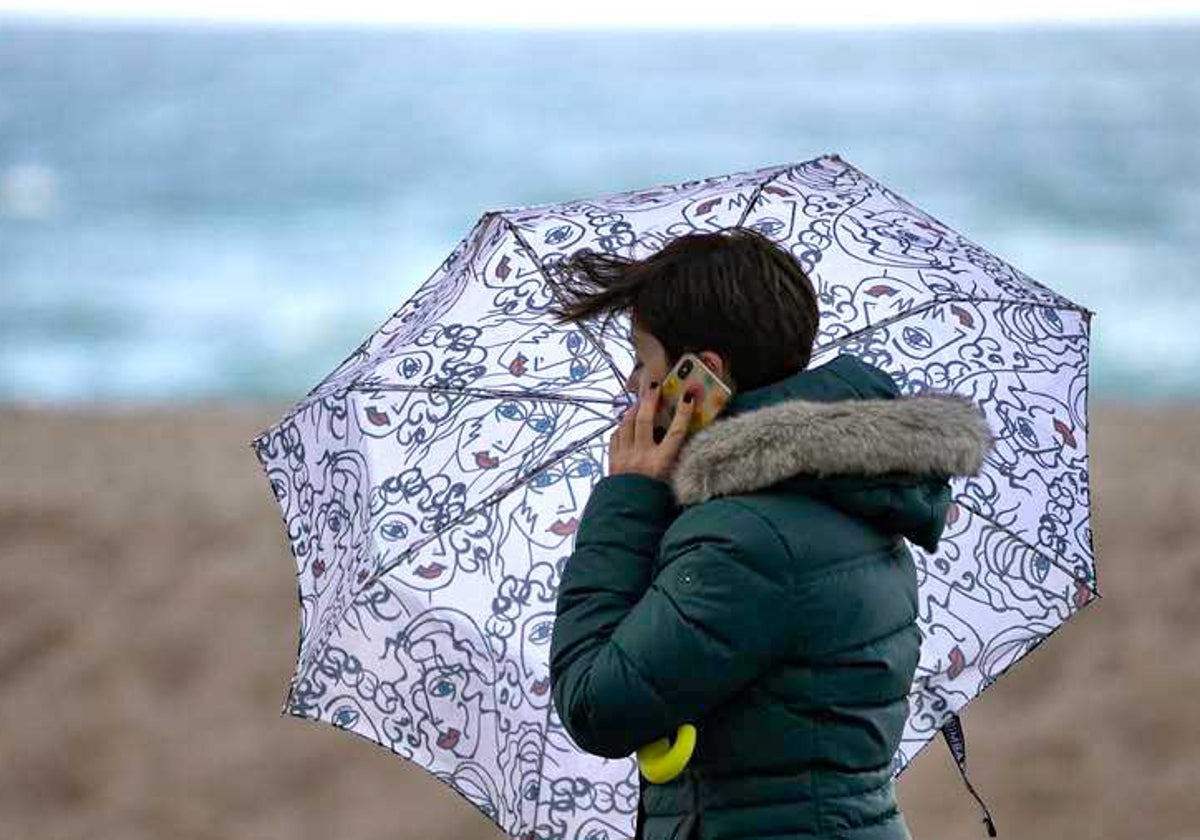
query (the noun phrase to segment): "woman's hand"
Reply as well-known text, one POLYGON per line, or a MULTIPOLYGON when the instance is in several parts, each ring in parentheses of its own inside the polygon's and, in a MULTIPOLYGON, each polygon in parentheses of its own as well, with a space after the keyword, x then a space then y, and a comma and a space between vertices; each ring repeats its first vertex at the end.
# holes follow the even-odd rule
POLYGON ((691 416, 695 406, 695 398, 679 400, 672 421, 661 442, 655 443, 653 435, 653 421, 660 397, 660 390, 656 382, 652 388, 643 378, 638 402, 627 409, 620 424, 611 436, 609 453, 610 475, 622 473, 637 473, 661 480, 667 480, 676 463, 679 450, 686 437, 691 416))

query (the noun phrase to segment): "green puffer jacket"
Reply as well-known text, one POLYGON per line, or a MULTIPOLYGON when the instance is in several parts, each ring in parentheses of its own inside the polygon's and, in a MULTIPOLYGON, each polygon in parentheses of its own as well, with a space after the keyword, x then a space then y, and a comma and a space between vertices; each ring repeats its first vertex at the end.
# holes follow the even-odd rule
POLYGON ((626 757, 690 721, 698 727, 696 749, 681 776, 655 785, 642 779, 636 835, 645 840, 898 840, 911 837, 894 795, 893 760, 908 714, 907 698, 919 659, 917 576, 906 540, 935 551, 951 496, 948 476, 977 474, 994 440, 981 409, 964 396, 934 392, 902 397, 888 373, 847 354, 764 387, 736 394, 720 417, 685 443, 668 482, 637 474, 606 475, 593 487, 560 583, 550 662, 553 702, 565 729, 583 751, 609 758, 626 757))

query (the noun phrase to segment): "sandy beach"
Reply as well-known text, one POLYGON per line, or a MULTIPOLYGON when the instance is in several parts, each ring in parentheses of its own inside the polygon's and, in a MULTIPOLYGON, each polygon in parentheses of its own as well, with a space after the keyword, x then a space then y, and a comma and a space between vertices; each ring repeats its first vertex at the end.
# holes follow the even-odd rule
MULTIPOLYGON (((331 727, 279 714, 294 662, 299 617, 292 559, 276 503, 247 442, 286 409, 286 405, 206 405, 150 412, 0 410, 0 549, 4 561, 0 599, 0 840, 408 840, 497 840, 503 836, 460 796, 384 749, 331 727)), ((1102 597, 971 704, 964 715, 972 781, 992 810, 1001 839, 1184 840, 1200 837, 1200 714, 1200 471, 1200 404, 1138 409, 1092 400, 1090 436, 1093 523, 1102 597)), ((924 749, 898 783, 900 801, 916 840, 987 838, 978 812, 941 740, 924 749)))

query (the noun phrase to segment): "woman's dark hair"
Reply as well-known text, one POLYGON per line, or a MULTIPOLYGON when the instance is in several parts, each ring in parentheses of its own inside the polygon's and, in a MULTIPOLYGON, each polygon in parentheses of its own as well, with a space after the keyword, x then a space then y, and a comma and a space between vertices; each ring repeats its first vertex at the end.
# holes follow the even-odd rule
POLYGON ((640 260, 584 249, 546 267, 560 299, 547 308, 558 324, 583 321, 602 315, 629 313, 633 324, 654 336, 664 347, 671 365, 685 352, 715 351, 729 364, 729 379, 740 392, 774 382, 808 367, 818 328, 819 310, 813 285, 793 256, 753 228, 735 227, 678 236, 652 255, 640 260))

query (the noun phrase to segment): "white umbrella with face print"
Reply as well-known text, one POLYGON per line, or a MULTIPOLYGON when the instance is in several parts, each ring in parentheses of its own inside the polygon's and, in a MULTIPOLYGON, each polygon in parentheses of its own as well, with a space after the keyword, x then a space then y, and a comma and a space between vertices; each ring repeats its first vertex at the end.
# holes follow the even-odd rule
POLYGON ((836 156, 581 200, 487 212, 411 298, 287 413, 250 442, 281 509, 296 565, 300 607, 299 649, 283 712, 349 729, 422 766, 480 809, 513 838, 631 835, 640 784, 635 759, 602 759, 580 750, 562 728, 550 698, 548 664, 557 589, 590 488, 603 476, 608 437, 629 399, 623 387, 632 364, 627 322, 556 326, 545 309, 555 298, 553 264, 584 248, 643 259, 679 235, 738 226, 754 228, 791 253, 813 280, 822 313, 811 366, 848 352, 889 372, 905 395, 934 390, 968 395, 984 410, 997 442, 979 475, 952 481, 955 497, 937 553, 910 546, 918 567, 923 641, 904 737, 892 765, 896 776, 941 731, 964 769, 965 753, 957 712, 1098 594, 1091 541, 1086 441, 1088 343, 1091 311, 1042 286, 836 156))

